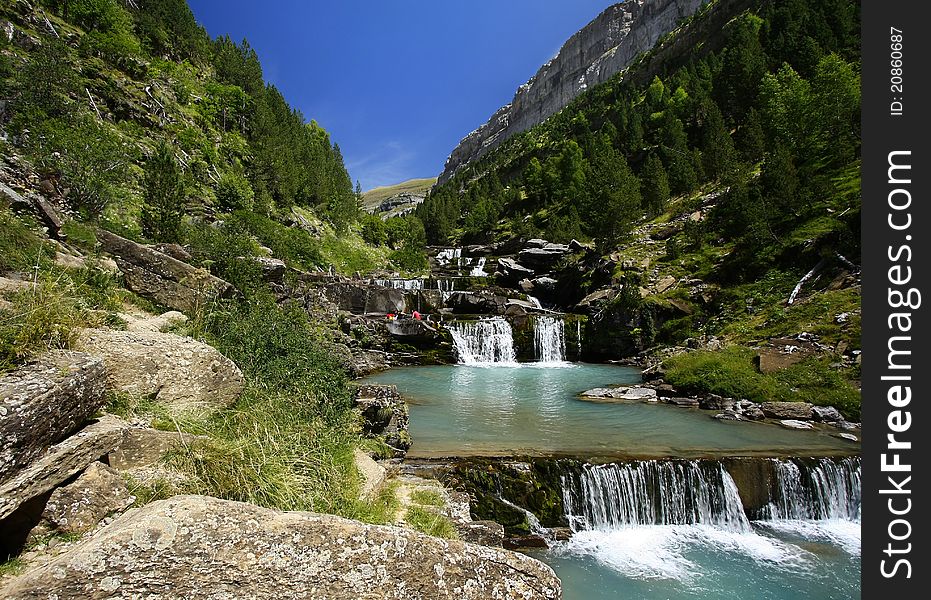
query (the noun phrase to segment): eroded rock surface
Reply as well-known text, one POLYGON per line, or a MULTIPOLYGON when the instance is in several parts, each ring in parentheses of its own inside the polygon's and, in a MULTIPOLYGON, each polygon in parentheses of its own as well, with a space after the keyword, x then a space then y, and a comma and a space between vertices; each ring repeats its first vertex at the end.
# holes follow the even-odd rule
POLYGON ((228 405, 236 401, 244 387, 243 375, 235 364, 212 347, 192 339, 171 334, 140 331, 135 332, 94 329, 86 329, 81 332, 75 345, 80 350, 103 358, 107 371, 110 387, 129 394, 141 396, 152 396, 175 412, 208 410, 228 405))
POLYGON ((92 537, 51 562, 11 581, 0 595, 11 600, 55 597, 59 600, 95 598, 138 597, 226 599, 241 598, 284 598, 402 600, 454 599, 560 599, 560 582, 548 566, 524 555, 456 541, 447 541, 399 528, 369 525, 332 516, 295 512, 280 512, 247 504, 197 496, 178 496, 126 513, 92 537))
POLYGON ((54 490, 41 517, 48 528, 63 533, 83 533, 93 528, 108 515, 126 509, 134 500, 122 478, 116 471, 100 462, 94 462, 74 482, 54 490))
POLYGON ((67 351, 54 351, 19 369, 0 377, 0 481, 6 480, 14 473, 45 452, 48 447, 76 430, 103 405, 107 381, 103 363, 99 358, 84 353, 67 351))
POLYGON ((194 267, 152 247, 141 245, 104 230, 97 229, 97 238, 104 250, 114 256, 129 289, 164 306, 189 314, 209 300, 217 297, 228 298, 237 292, 232 285, 210 274, 205 270, 194 267))

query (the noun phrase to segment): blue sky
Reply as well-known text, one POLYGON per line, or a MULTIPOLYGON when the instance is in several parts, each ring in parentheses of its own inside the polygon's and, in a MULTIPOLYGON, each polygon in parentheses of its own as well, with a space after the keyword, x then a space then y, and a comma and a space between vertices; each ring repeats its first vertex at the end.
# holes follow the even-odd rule
POLYGON ((228 33, 236 42, 246 37, 262 59, 266 80, 277 86, 289 102, 308 118, 317 120, 341 147, 350 175, 366 189, 410 179, 437 175, 457 141, 484 122, 498 108, 510 101, 517 87, 558 51, 562 43, 610 4, 611 0, 308 0, 188 0, 193 12, 212 37, 228 33))

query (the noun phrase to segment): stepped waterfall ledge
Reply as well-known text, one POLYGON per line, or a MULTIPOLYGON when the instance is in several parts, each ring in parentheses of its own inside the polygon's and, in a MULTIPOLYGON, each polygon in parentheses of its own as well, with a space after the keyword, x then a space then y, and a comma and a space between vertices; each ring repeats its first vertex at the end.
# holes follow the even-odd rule
POLYGON ((449 329, 453 338, 459 362, 465 365, 480 365, 487 364, 508 365, 517 364, 516 353, 514 348, 513 333, 511 326, 505 319, 496 317, 473 322, 453 324, 449 329))

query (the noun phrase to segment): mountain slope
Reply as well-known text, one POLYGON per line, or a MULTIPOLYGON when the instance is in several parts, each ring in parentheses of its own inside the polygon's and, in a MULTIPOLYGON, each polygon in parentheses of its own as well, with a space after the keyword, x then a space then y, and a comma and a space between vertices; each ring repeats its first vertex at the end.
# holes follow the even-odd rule
POLYGON ((701 7, 705 0, 630 0, 609 7, 565 43, 555 57, 540 68, 532 78, 518 89, 511 103, 496 111, 486 123, 465 137, 451 153, 439 178, 440 183, 447 181, 460 169, 479 158, 515 134, 525 131, 556 113, 584 91, 606 81, 629 65, 639 53, 648 51, 662 37, 701 7))

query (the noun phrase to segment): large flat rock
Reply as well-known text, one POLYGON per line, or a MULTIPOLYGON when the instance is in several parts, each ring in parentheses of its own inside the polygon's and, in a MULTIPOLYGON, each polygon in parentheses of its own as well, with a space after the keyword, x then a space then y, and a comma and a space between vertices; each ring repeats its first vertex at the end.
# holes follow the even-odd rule
POLYGON ((554 599, 561 598, 561 584, 549 566, 527 556, 498 549, 431 537, 406 529, 369 525, 333 516, 296 512, 281 512, 242 503, 197 496, 179 496, 127 512, 92 537, 51 562, 12 580, 0 593, 6 599, 171 598, 235 599, 242 598, 303 598, 319 600, 554 599))
POLYGON ((106 374, 102 360, 85 353, 66 351, 54 351, 19 369, 0 377, 0 481, 4 481, 46 451, 48 447, 72 433, 104 404, 106 389, 106 374))
POLYGON ((190 338, 164 333, 139 331, 135 332, 95 329, 85 329, 79 335, 74 347, 83 351, 103 358, 107 371, 110 388, 138 396, 152 396, 175 413, 209 410, 235 403, 245 386, 243 376, 237 365, 212 347, 190 338))
POLYGON ((139 244, 99 228, 95 234, 103 249, 113 255, 129 289, 166 307, 190 314, 210 300, 219 297, 225 298, 235 296, 236 290, 232 285, 212 275, 204 269, 194 267, 157 249, 139 244))

